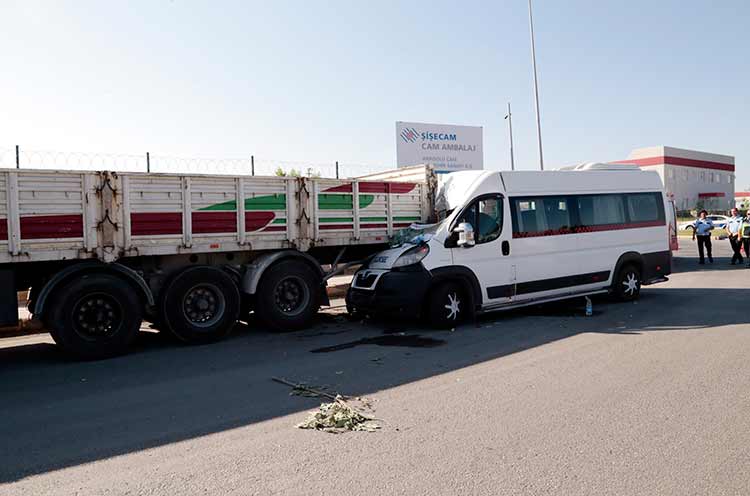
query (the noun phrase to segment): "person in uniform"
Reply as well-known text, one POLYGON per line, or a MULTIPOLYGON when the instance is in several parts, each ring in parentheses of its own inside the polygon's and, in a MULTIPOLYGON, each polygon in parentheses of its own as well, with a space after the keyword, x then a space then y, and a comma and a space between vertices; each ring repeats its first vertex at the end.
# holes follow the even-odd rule
POLYGON ((693 224, 694 229, 693 236, 693 240, 697 239, 699 255, 699 264, 705 264, 704 249, 710 263, 713 263, 711 237, 711 231, 714 229, 713 222, 707 218, 707 212, 705 209, 700 211, 699 217, 693 224))
POLYGON ((725 229, 726 229, 733 254, 731 261, 731 265, 735 265, 736 263, 743 264, 743 258, 741 253, 742 243, 739 231, 740 226, 743 222, 743 218, 739 213, 738 208, 731 208, 731 215, 727 222, 725 229))
POLYGON ((739 227, 739 237, 741 242, 747 258, 747 267, 750 268, 750 209, 746 212, 746 217, 742 221, 739 227))

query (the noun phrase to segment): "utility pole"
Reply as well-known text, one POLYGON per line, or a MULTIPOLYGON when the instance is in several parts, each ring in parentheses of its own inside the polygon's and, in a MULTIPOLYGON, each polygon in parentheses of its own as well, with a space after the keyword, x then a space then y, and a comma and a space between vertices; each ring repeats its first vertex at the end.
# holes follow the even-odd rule
POLYGON ((532 7, 531 0, 528 0, 531 43, 531 48, 533 72, 536 116, 537 124, 537 132, 539 152, 539 156, 540 170, 544 170, 542 144, 539 101, 538 88, 538 84, 535 51, 534 31, 533 26, 532 7))
POLYGON ((509 130, 510 154, 511 170, 515 170, 514 165, 513 137, 512 130, 512 119, 511 106, 509 101, 508 103, 508 112, 504 119, 508 119, 509 130))

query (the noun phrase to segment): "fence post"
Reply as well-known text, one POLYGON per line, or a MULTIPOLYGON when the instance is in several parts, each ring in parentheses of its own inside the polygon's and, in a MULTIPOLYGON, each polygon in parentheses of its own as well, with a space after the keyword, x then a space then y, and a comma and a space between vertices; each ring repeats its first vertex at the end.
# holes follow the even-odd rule
POLYGON ((339 179, 339 165, 338 161, 335 162, 336 174, 336 179, 339 179))
POLYGON ((19 145, 16 145, 15 147, 16 159, 16 168, 19 169, 20 169, 20 158, 19 145))
POLYGON ((255 174, 255 168, 254 159, 254 155, 251 155, 251 175, 254 176, 255 174))
POLYGON ((150 153, 148 152, 146 153, 147 167, 147 173, 150 173, 150 153))

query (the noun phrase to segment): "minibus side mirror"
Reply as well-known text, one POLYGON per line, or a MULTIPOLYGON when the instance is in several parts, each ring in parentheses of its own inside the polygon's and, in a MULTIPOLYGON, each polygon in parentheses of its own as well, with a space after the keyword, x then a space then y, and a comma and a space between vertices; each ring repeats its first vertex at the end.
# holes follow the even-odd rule
POLYGON ((458 238, 457 245, 460 247, 468 248, 475 245, 474 232, 473 226, 469 223, 465 222, 462 222, 455 228, 453 232, 458 233, 458 238))

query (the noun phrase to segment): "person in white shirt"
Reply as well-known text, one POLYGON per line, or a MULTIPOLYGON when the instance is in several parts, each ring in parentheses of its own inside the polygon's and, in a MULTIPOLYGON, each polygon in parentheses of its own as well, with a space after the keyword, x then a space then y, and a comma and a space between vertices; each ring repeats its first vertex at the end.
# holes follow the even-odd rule
POLYGON ((699 217, 693 224, 694 229, 693 236, 694 241, 697 237, 699 256, 699 264, 705 264, 704 257, 704 246, 707 257, 710 263, 713 263, 711 237, 711 232, 714 228, 712 221, 707 218, 707 212, 705 209, 700 211, 699 217))
POLYGON ((735 265, 737 261, 741 266, 743 263, 743 258, 741 251, 742 242, 739 233, 739 228, 743 221, 743 217, 739 213, 738 208, 731 208, 731 217, 727 220, 726 229, 731 247, 733 251, 733 257, 732 255, 731 265, 735 265))

